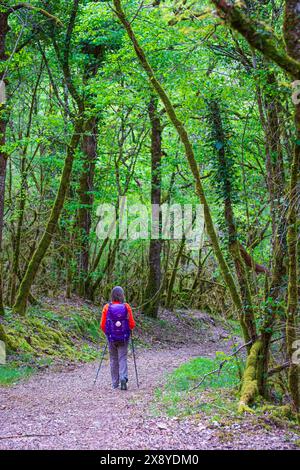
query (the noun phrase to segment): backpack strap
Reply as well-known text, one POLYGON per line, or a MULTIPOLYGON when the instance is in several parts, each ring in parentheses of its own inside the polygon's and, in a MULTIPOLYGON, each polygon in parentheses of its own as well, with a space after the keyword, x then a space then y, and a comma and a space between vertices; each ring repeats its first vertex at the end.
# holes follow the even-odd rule
POLYGON ((128 309, 126 303, 124 303, 125 308, 127 313, 127 319, 129 322, 129 314, 128 309))

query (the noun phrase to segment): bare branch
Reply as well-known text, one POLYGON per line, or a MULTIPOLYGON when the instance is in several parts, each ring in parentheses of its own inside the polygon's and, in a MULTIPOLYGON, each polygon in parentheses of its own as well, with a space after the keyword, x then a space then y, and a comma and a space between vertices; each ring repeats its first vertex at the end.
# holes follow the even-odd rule
POLYGON ((290 362, 288 361, 287 361, 282 364, 273 368, 268 371, 268 376, 271 376, 282 371, 290 366, 290 362))
MULTIPOLYGON (((44 16, 52 21, 54 21, 56 25, 63 26, 63 24, 60 19, 50 13, 44 9, 39 7, 36 7, 26 2, 21 2, 9 8, 9 13, 22 9, 26 9, 29 10, 34 11, 44 16)), ((1 1, 0 5, 2 5, 1 1)))
MULTIPOLYGON (((201 380, 197 385, 190 389, 190 391, 192 391, 201 386, 207 376, 211 375, 215 373, 219 373, 217 374, 219 375, 224 365, 228 360, 228 358, 222 360, 217 368, 207 373, 203 376, 201 380)), ((238 354, 240 350, 250 345, 254 342, 254 340, 250 340, 250 341, 242 345, 230 355, 227 357, 232 357, 238 354)))

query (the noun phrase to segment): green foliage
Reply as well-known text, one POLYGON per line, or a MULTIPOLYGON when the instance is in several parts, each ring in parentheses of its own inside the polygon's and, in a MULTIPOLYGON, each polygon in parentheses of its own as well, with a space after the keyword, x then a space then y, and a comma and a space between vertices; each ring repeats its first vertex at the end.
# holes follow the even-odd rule
MULTIPOLYGON (((36 10, 19 10, 10 14, 5 46, 8 60, 1 59, 0 70, 7 75, 7 105, 0 117, 8 119, 3 150, 8 154, 7 165, 2 258, 5 303, 12 306, 14 294, 43 233, 60 184, 62 170, 78 112, 77 105, 68 86, 71 80, 84 105, 83 120, 95 119, 95 129, 82 128, 75 154, 71 179, 57 229, 37 274, 32 291, 37 299, 76 294, 92 299, 88 287, 99 279, 93 294, 98 303, 107 302, 112 284, 123 284, 129 301, 141 306, 148 275, 148 240, 122 240, 115 251, 113 239, 105 246, 99 264, 93 266, 103 242, 96 237, 97 207, 104 202, 117 207, 119 195, 126 195, 129 204, 143 203, 150 210, 151 174, 151 123, 147 112, 152 92, 128 39, 109 2, 80 1, 69 43, 67 42, 73 2, 65 0, 49 0, 46 6, 63 24, 54 23, 36 10), (91 136, 96 140, 96 150, 92 162, 83 144, 91 136), (87 252, 88 264, 85 272, 81 271, 82 252, 87 252), (87 231, 80 227, 80 214, 84 208, 87 231), (85 175, 87 187, 83 189, 84 196, 92 196, 87 202, 80 197, 85 175), (70 51, 67 65, 63 55, 70 51)), ((229 265, 233 261, 225 246, 224 201, 230 192, 239 239, 254 260, 267 266, 274 266, 272 215, 272 202, 277 204, 281 227, 278 233, 284 247, 288 191, 286 187, 273 200, 270 194, 270 178, 269 164, 280 165, 284 181, 289 181, 292 146, 300 140, 293 133, 293 107, 290 99, 292 88, 285 74, 275 65, 250 48, 245 38, 227 28, 216 16, 208 0, 189 4, 170 1, 140 3, 135 0, 123 0, 124 8, 155 73, 170 97, 178 116, 185 126, 191 141, 214 223, 229 265), (280 153, 270 147, 269 119, 275 108, 278 115, 280 153), (226 157, 222 163, 222 151, 226 157)), ((13 318, 8 310, 5 320, 12 347, 26 360, 41 360, 45 357, 67 360, 89 360, 95 356, 95 345, 101 341, 97 315, 92 315, 83 308, 50 308, 31 307, 27 319, 13 318)), ((240 336, 240 329, 235 322, 237 315, 207 242, 200 252, 185 247, 179 265, 174 287, 174 305, 212 312, 233 319, 233 335, 240 336)), ((196 204, 198 200, 182 146, 160 102, 157 110, 162 124, 161 193, 163 202, 196 204)), ((248 270, 258 330, 280 337, 285 319, 287 279, 283 277, 278 301, 268 295, 263 275, 256 275, 248 270), (275 311, 275 325, 266 325, 266 320, 275 311)), ((259 32, 282 50, 283 43, 273 38, 271 32, 281 33, 283 14, 279 1, 271 2, 247 2, 245 9, 250 18, 265 22, 257 23, 259 32)), ((160 300, 163 306, 178 247, 177 241, 164 242, 161 257, 163 286, 160 300)), ((203 362, 177 376, 182 391, 208 369, 203 362)), ((222 382, 233 362, 227 361, 221 374, 205 380, 212 389, 224 388, 222 382)), ((177 327, 161 319, 159 333, 175 335, 177 327)), ((150 335, 158 326, 143 318, 140 324, 150 335)), ((35 0, 33 5, 38 7, 46 2, 35 0)), ((272 352, 279 353, 279 348, 272 347, 272 352)))
MULTIPOLYGON (((238 385, 238 381, 237 366, 234 360, 228 358, 220 373, 215 373, 207 376, 202 385, 193 391, 190 390, 201 381, 204 375, 218 368, 220 363, 224 358, 222 354, 222 359, 212 359, 204 357, 200 357, 183 364, 167 376, 167 380, 165 386, 156 390, 156 406, 162 406, 167 414, 173 416, 179 414, 195 414, 199 409, 200 402, 202 407, 206 405, 202 402, 201 398, 203 390, 213 392, 213 404, 210 399, 207 404, 207 408, 213 408, 215 400, 221 390, 231 389, 238 385)), ((222 401, 220 394, 219 401, 222 401)))
MULTIPOLYGON (((192 360, 184 364, 171 373, 166 384, 166 390, 182 391, 186 391, 193 387, 201 378, 204 375, 219 367, 219 363, 225 358, 223 353, 219 352, 216 356, 215 361, 209 358, 201 357, 192 360)), ((209 387, 210 388, 229 388, 237 384, 237 375, 236 377, 237 370, 235 362, 232 358, 224 365, 220 374, 217 373, 207 377, 203 383, 203 388, 209 387)))
POLYGON ((6 386, 11 385, 22 379, 28 378, 34 371, 35 370, 31 367, 27 367, 29 366, 22 367, 15 365, 15 366, 11 364, 9 365, 0 365, 0 385, 2 386, 6 386))

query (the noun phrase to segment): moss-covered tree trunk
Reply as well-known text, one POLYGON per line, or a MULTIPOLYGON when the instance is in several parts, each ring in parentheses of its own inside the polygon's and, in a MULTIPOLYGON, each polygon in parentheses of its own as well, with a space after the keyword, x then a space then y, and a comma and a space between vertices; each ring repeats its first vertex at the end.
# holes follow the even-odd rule
POLYGON ((283 287, 285 282, 286 240, 286 233, 285 229, 286 221, 285 213, 282 209, 285 196, 285 180, 283 164, 283 159, 281 139, 281 131, 279 115, 279 104, 277 96, 278 90, 278 86, 275 74, 272 72, 268 72, 266 89, 264 92, 265 114, 262 105, 262 99, 258 100, 261 121, 265 134, 266 163, 267 181, 270 202, 272 225, 272 272, 271 279, 268 290, 266 293, 266 304, 264 310, 264 319, 260 330, 261 336, 262 346, 258 361, 258 385, 259 391, 262 396, 267 396, 267 383, 269 360, 269 353, 274 324, 277 318, 281 318, 282 308, 280 303, 284 291, 283 287))
MULTIPOLYGON (((273 32, 262 23, 255 19, 247 17, 240 7, 223 0, 212 0, 220 16, 224 18, 231 26, 242 34, 251 46, 263 53, 263 55, 276 63, 293 78, 300 79, 300 14, 300 0, 285 0, 283 33, 284 41, 278 41, 273 32)), ((295 111, 296 136, 292 161, 290 171, 290 180, 288 197, 289 201, 287 220, 288 276, 288 296, 286 329, 287 345, 287 350, 290 361, 289 376, 289 387, 295 410, 299 414, 300 401, 299 382, 299 366, 292 362, 293 347, 296 337, 298 294, 298 268, 297 264, 298 260, 297 197, 297 187, 299 179, 300 155, 300 105, 298 104, 295 111)))
POLYGON ((172 265, 172 270, 170 280, 167 288, 166 305, 167 309, 172 307, 172 302, 173 292, 179 265, 183 252, 185 245, 185 238, 183 238, 180 243, 178 251, 175 260, 173 267, 172 265))
POLYGON ((68 189, 70 183, 72 168, 76 150, 78 146, 81 135, 83 131, 83 121, 81 117, 75 123, 73 135, 68 147, 59 187, 48 221, 43 234, 31 259, 18 290, 15 303, 13 307, 13 311, 18 314, 23 315, 26 313, 27 300, 36 275, 42 261, 54 235, 68 189))
MULTIPOLYGON (((227 0, 210 0, 216 6, 219 16, 229 24, 229 26, 238 31, 248 42, 253 48, 261 52, 267 58, 272 60, 279 65, 280 68, 296 78, 300 78, 300 61, 290 51, 286 51, 284 41, 276 35, 268 25, 256 18, 250 17, 245 13, 245 9, 242 9, 239 2, 234 2, 227 0)), ((294 10, 294 19, 299 13, 299 2, 296 0, 286 1, 286 5, 290 11, 294 10)), ((290 31, 296 31, 290 23, 290 31)), ((297 33, 293 35, 297 39, 297 33)))
MULTIPOLYGON (((290 172, 289 195, 288 193, 289 203, 287 221, 288 271, 288 295, 286 329, 287 350, 290 363, 289 371, 288 375, 289 387, 295 410, 298 414, 300 420, 300 398, 299 381, 300 366, 293 362, 292 358, 294 350, 295 341, 297 339, 297 319, 298 297, 298 257, 299 197, 300 147, 300 103, 295 106, 295 119, 296 135, 290 172)), ((300 0, 286 0, 285 5, 284 26, 283 30, 287 51, 292 58, 300 62, 300 0)))
MULTIPOLYGON (((83 165, 80 177, 78 194, 80 207, 79 206, 77 223, 79 234, 78 272, 78 294, 83 297, 87 295, 89 281, 88 281, 90 266, 89 267, 90 257, 90 244, 91 216, 94 197, 93 193, 94 187, 94 177, 97 154, 97 133, 99 121, 99 112, 97 116, 93 108, 91 115, 85 124, 85 132, 82 139, 83 165)), ((83 83, 87 85, 90 79, 95 77, 100 67, 104 61, 106 45, 83 44, 83 51, 87 57, 87 62, 84 69, 83 83)))
MULTIPOLYGON (((27 302, 31 287, 34 283, 35 277, 54 235, 70 184, 72 169, 76 151, 80 141, 81 136, 84 130, 84 102, 73 81, 69 63, 72 34, 74 29, 79 5, 79 0, 73 0, 69 21, 62 49, 63 53, 59 49, 57 42, 53 40, 53 45, 63 72, 65 83, 73 99, 77 106, 77 116, 74 120, 74 127, 72 137, 67 147, 67 151, 63 169, 57 194, 47 223, 43 234, 29 262, 25 273, 17 291, 16 298, 12 311, 23 316, 26 312, 27 302)), ((42 13, 41 8, 38 12, 42 13)))
MULTIPOLYGON (((257 335, 255 320, 253 311, 252 298, 248 277, 248 273, 243 259, 241 255, 236 224, 234 217, 233 206, 233 194, 232 181, 233 177, 232 170, 232 164, 226 152, 226 139, 219 102, 215 99, 210 101, 210 119, 212 127, 212 135, 217 148, 218 174, 217 176, 219 185, 224 203, 224 215, 226 223, 228 238, 228 247, 234 264, 237 277, 239 284, 243 306, 243 311, 244 321, 247 326, 251 341, 255 339, 257 335)), ((250 351, 251 344, 248 348, 250 351)))
MULTIPOLYGON (((3 297, 3 259, 2 244, 4 221, 4 212, 5 190, 7 155, 3 147, 5 144, 7 122, 5 104, 5 96, 3 96, 3 103, 0 102, 0 316, 4 314, 3 297)), ((0 11, 0 62, 1 66, 0 77, 0 84, 4 76, 4 72, 2 67, 4 62, 7 60, 6 47, 6 36, 8 32, 8 13, 0 11)), ((2 85, 3 95, 5 94, 5 85, 2 85)))
POLYGON ((116 254, 120 244, 121 240, 116 238, 113 242, 112 247, 110 243, 109 250, 109 251, 105 265, 101 270, 94 282, 90 286, 88 293, 89 299, 94 302, 97 288, 98 288, 105 275, 111 273, 115 263, 116 254))
POLYGON ((35 84, 32 95, 27 126, 25 134, 25 144, 22 150, 21 157, 20 171, 21 175, 20 187, 19 204, 18 211, 17 228, 13 243, 13 247, 14 253, 13 257, 11 278, 10 293, 10 304, 13 305, 15 300, 16 289, 19 270, 19 264, 23 229, 23 225, 27 196, 28 183, 27 181, 29 166, 30 164, 27 160, 27 153, 32 122, 36 106, 36 97, 43 69, 43 63, 42 61, 40 68, 35 84))
POLYGON ((287 239, 288 249, 288 299, 287 308, 286 333, 287 351, 290 362, 289 375, 289 388, 293 401, 295 410, 299 416, 300 406, 300 392, 299 388, 300 380, 299 376, 300 372, 300 368, 299 364, 293 362, 292 358, 295 348, 295 341, 300 338, 297 334, 298 318, 297 319, 298 302, 298 281, 299 277, 298 270, 298 234, 297 225, 299 221, 297 214, 297 205, 296 201, 297 193, 297 180, 299 182, 300 148, 300 105, 297 108, 297 142, 295 146, 294 156, 291 170, 289 194, 290 203, 287 221, 288 225, 287 239))
POLYGON ((257 376, 258 358, 261 353, 261 341, 257 339, 251 347, 250 351, 247 358, 245 370, 243 375, 242 386, 239 403, 238 410, 240 413, 252 411, 249 405, 254 401, 256 397, 259 393, 258 387, 257 376))
POLYGON ((160 219, 159 207, 161 203, 161 175, 162 137, 161 139, 162 129, 160 119, 157 110, 157 101, 156 97, 152 97, 148 107, 148 111, 151 125, 151 191, 152 219, 154 224, 158 225, 158 231, 157 238, 150 239, 149 254, 149 273, 143 301, 143 313, 153 318, 157 318, 160 299, 161 287, 161 248, 162 244, 159 231, 160 219), (158 213, 155 214, 155 209, 158 209, 158 213))
POLYGON ((4 314, 3 297, 3 257, 2 244, 4 221, 4 208, 5 188, 6 172, 7 160, 7 156, 5 152, 1 150, 1 146, 5 144, 5 139, 6 125, 5 118, 1 116, 3 111, 0 109, 0 316, 4 314))

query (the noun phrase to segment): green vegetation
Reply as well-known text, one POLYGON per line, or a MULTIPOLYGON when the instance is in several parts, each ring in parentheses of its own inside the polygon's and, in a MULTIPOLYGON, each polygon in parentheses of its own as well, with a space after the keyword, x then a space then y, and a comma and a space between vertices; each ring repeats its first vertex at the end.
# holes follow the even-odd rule
MULTIPOLYGON (((188 362, 182 365, 171 374, 166 385, 166 391, 186 391, 195 386, 202 376, 219 367, 220 359, 213 360, 209 358, 199 357, 188 362)), ((232 360, 224 365, 220 374, 213 374, 207 377, 203 383, 203 387, 216 388, 228 388, 238 384, 237 369, 235 361, 232 360)))
POLYGON ((156 407, 163 407, 163 410, 170 416, 197 414, 201 411, 209 411, 218 412, 221 408, 227 415, 228 411, 227 406, 231 408, 229 412, 236 406, 234 396, 231 391, 237 388, 239 382, 238 369, 236 362, 232 359, 225 363, 220 373, 215 373, 207 376, 202 384, 197 389, 192 390, 202 379, 204 375, 209 373, 214 370, 219 368, 220 359, 213 359, 200 357, 183 364, 172 372, 168 377, 165 386, 156 390, 155 398, 157 399, 156 407), (224 396, 227 396, 226 405, 224 405, 224 396), (223 393, 227 390, 227 393, 223 393))
POLYGON ((104 336, 99 330, 99 312, 83 306, 79 309, 75 307, 61 305, 52 310, 48 308, 37 306, 30 308, 26 317, 15 317, 10 310, 5 314, 4 319, 7 337, 11 348, 7 350, 11 355, 12 360, 17 359, 19 363, 23 364, 30 363, 41 366, 43 364, 55 361, 88 361, 96 358, 98 349, 104 342, 104 336))
MULTIPOLYGON (((6 342, 10 360, 19 355, 30 355, 35 360, 45 357, 55 361, 91 360, 96 354, 96 345, 100 343, 95 307, 108 301, 113 284, 124 287, 127 299, 141 315, 141 343, 149 346, 162 338, 169 343, 179 338, 175 322, 162 318, 162 311, 194 311, 240 324, 232 329, 245 341, 244 377, 240 376, 240 411, 247 413, 263 400, 270 400, 275 405, 289 405, 300 421, 300 366, 293 360, 299 327, 299 205, 300 131, 299 77, 300 65, 300 18, 292 0, 241 1, 202 0, 197 2, 138 0, 58 0, 22 2, 0 1, 0 340, 6 342), (157 233, 150 233, 151 208, 173 205, 168 237, 161 217, 156 217, 157 233), (203 210, 204 232, 194 216, 199 203, 203 210), (192 218, 181 223, 182 205, 192 218), (128 231, 118 223, 127 215, 128 231), (194 237, 185 231, 188 227, 195 229, 194 237)), ((195 320, 183 318, 187 325, 198 327, 195 320)), ((199 326, 203 332, 205 320, 199 326)))
POLYGON ((0 365, 0 385, 3 386, 11 385, 22 379, 28 378, 34 371, 35 370, 31 367, 25 366, 21 367, 17 365, 10 364, 8 365, 0 365))
MULTIPOLYGON (((82 302, 78 305, 63 303, 58 300, 42 306, 33 306, 29 308, 26 317, 14 315, 8 308, 3 318, 7 336, 12 349, 8 348, 8 367, 15 371, 19 378, 23 378, 23 374, 18 373, 27 367, 32 368, 32 372, 45 368, 53 364, 61 364, 75 362, 87 362, 97 359, 106 339, 99 327, 100 315, 100 309, 90 304, 82 302)), ((167 313, 159 320, 135 313, 137 324, 135 339, 137 347, 150 348, 158 345, 164 347, 170 344, 181 344, 185 342, 187 337, 192 338, 196 342, 204 336, 209 337, 210 331, 207 325, 202 321, 194 317, 187 311, 184 315, 177 312, 173 313, 167 313)))

